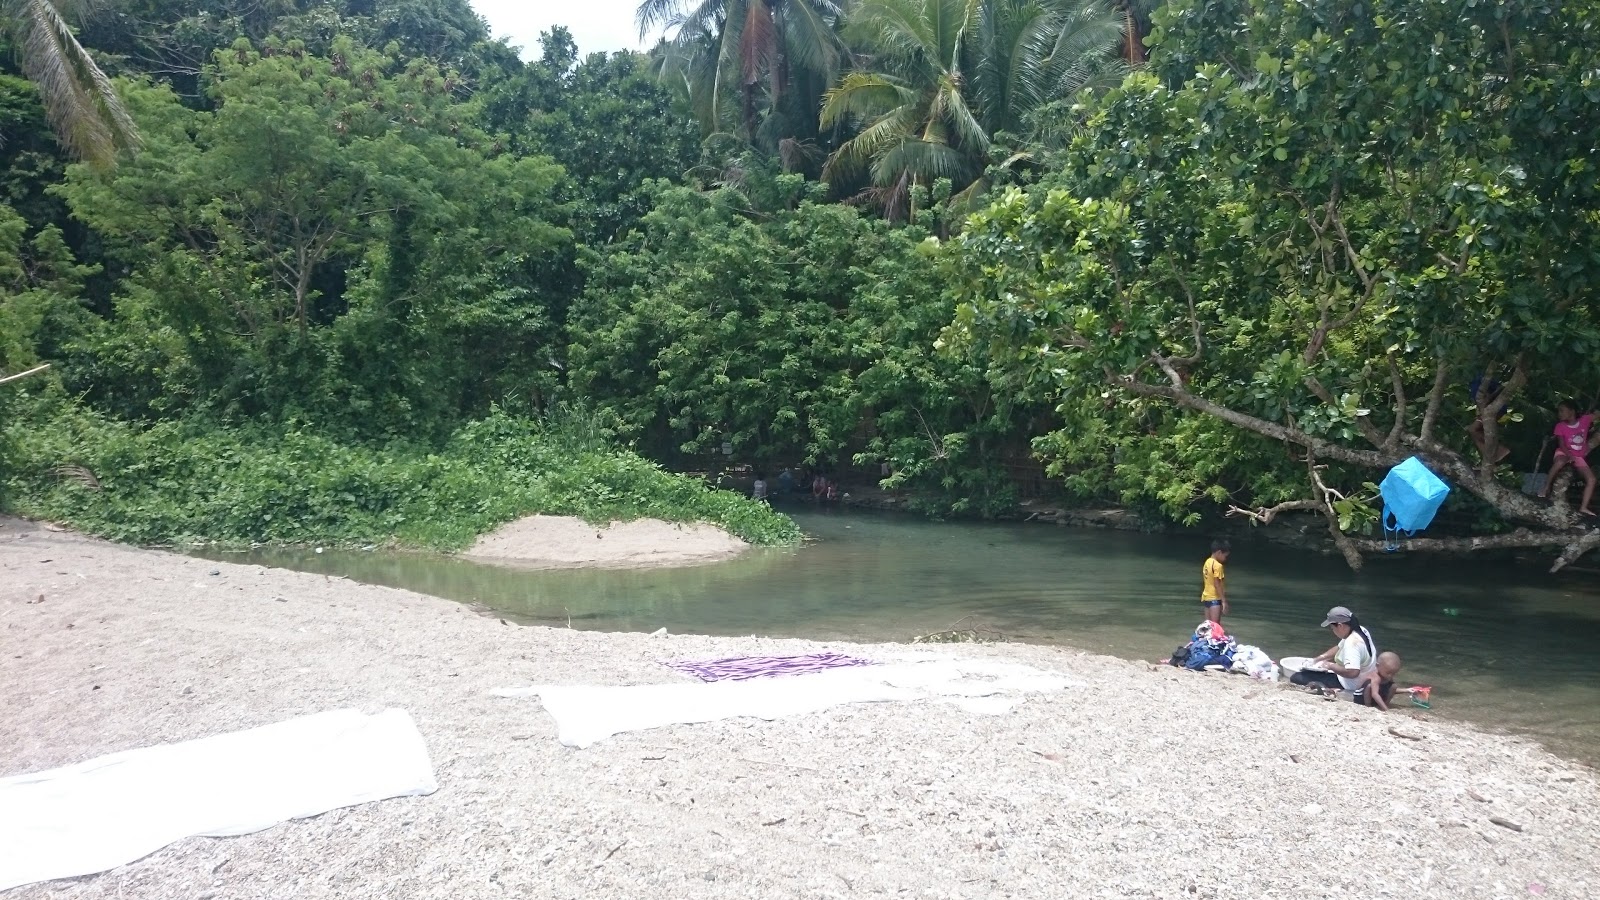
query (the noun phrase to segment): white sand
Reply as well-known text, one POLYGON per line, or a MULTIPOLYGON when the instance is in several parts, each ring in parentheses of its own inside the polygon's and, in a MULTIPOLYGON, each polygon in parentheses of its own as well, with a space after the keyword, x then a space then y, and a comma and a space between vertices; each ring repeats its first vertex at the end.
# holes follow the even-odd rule
POLYGON ((490 697, 489 690, 510 685, 671 681, 661 658, 834 650, 872 655, 873 647, 750 638, 652 637, 511 626, 448 601, 321 576, 217 563, 111 545, 10 520, 0 525, 0 776, 33 771, 158 742, 194 738, 343 706, 410 709, 428 741, 442 788, 432 796, 374 803, 236 838, 187 840, 103 875, 18 889, 13 898, 498 898, 1093 897, 1186 898, 1528 898, 1532 883, 1558 899, 1600 896, 1600 787, 1592 771, 1557 760, 1533 744, 1405 714, 1383 714, 1227 676, 1196 675, 1054 648, 1014 645, 935 648, 936 652, 1006 659, 1062 672, 1090 689, 1032 698, 1005 716, 978 716, 945 704, 872 704, 771 723, 745 720, 620 736, 579 752, 561 746, 537 702, 490 697), (1490 823, 1491 815, 1522 825, 1521 833, 1490 823))
POLYGON ((710 524, 676 524, 654 519, 614 522, 597 528, 576 517, 536 515, 517 520, 481 537, 463 556, 480 562, 535 568, 606 567, 642 567, 707 563, 731 558, 749 547, 745 542, 710 524))

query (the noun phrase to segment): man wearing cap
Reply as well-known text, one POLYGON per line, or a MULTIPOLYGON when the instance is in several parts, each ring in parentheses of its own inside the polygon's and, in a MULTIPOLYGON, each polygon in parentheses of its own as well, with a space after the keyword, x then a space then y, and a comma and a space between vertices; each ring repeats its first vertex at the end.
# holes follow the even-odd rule
POLYGON ((1363 676, 1375 669, 1377 653, 1371 635, 1348 608, 1340 606, 1329 610, 1322 626, 1330 629, 1338 640, 1334 646, 1314 659, 1321 667, 1304 669, 1293 674, 1290 679, 1291 683, 1304 686, 1316 685, 1329 689, 1342 689, 1350 693, 1357 702, 1362 702, 1363 676))

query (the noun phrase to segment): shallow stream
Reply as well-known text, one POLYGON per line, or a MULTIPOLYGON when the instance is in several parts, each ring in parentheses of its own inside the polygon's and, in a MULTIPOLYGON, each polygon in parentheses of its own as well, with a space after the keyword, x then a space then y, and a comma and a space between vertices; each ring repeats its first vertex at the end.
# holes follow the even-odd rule
MULTIPOLYGON (((424 554, 279 550, 252 552, 246 561, 347 577, 482 605, 519 621, 587 629, 792 637, 904 640, 966 621, 1022 641, 1061 644, 1136 659, 1165 658, 1199 621, 1199 571, 1208 548, 1203 540, 1051 526, 934 523, 903 515, 804 511, 795 516, 812 541, 801 548, 753 551, 733 561, 680 569, 534 571, 507 569, 424 554)), ((1600 575, 1547 576, 1539 570, 1493 563, 1397 555, 1374 560, 1358 575, 1334 559, 1252 543, 1236 547, 1229 564, 1230 633, 1277 656, 1318 654, 1333 642, 1318 623, 1333 604, 1352 607, 1383 649, 1397 650, 1407 662, 1399 684, 1433 684, 1433 713, 1537 738, 1561 755, 1600 766, 1600 575)))

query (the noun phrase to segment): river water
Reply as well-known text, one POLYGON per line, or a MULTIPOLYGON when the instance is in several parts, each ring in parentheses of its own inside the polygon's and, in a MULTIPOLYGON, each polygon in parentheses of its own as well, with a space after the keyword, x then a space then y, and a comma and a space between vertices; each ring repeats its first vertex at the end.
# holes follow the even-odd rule
MULTIPOLYGON (((803 511, 794 516, 812 540, 800 548, 755 550, 727 563, 677 569, 532 571, 501 568, 426 554, 281 550, 252 552, 247 561, 342 576, 487 606, 510 620, 588 629, 792 637, 904 640, 966 621, 1022 641, 1062 644, 1133 659, 1165 658, 1199 622, 1200 566, 1209 549, 1205 540, 1051 526, 933 523, 902 515, 803 511)), ((1560 755, 1600 766, 1600 578, 1590 575, 1549 576, 1524 566, 1399 555, 1372 560, 1363 573, 1351 573, 1339 560, 1253 543, 1237 545, 1228 564, 1229 632, 1275 657, 1318 654, 1333 644, 1330 633, 1317 627, 1329 606, 1349 605, 1370 628, 1381 649, 1397 650, 1406 662, 1399 684, 1433 684, 1433 714, 1536 738, 1560 755)))

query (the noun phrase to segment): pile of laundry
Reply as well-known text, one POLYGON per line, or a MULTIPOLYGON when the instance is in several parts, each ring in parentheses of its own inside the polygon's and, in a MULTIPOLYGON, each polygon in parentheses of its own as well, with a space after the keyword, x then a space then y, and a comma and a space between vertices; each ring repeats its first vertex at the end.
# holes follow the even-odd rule
POLYGON ((1216 622, 1203 621, 1194 631, 1189 641, 1176 649, 1168 661, 1171 665, 1195 671, 1210 669, 1242 673, 1261 680, 1278 681, 1279 671, 1277 664, 1259 647, 1239 643, 1216 622))

